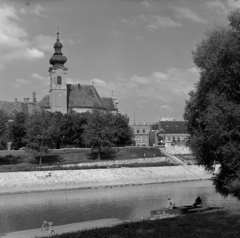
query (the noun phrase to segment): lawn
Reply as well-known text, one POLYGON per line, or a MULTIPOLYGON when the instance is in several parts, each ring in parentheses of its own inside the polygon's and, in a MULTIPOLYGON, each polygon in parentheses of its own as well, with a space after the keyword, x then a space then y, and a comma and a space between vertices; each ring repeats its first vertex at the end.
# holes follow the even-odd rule
MULTIPOLYGON (((72 149, 61 151, 52 151, 48 154, 43 156, 41 168, 40 169, 38 163, 39 157, 27 152, 23 151, 0 151, 0 172, 21 171, 40 170, 44 170, 44 167, 51 165, 52 166, 56 165, 56 167, 51 169, 62 169, 58 166, 66 164, 89 163, 99 161, 104 161, 115 160, 113 161, 122 160, 128 160, 140 158, 146 158, 161 157, 163 156, 161 152, 158 148, 150 147, 123 147, 121 148, 116 148, 115 150, 116 152, 112 154, 102 154, 101 160, 97 160, 97 154, 93 153, 89 150, 70 150, 72 149)), ((162 162, 160 163, 155 163, 154 166, 165 166, 171 164, 162 162)), ((130 164, 129 167, 143 166, 145 164, 138 165, 134 164, 130 164)), ((94 166, 91 168, 100 168, 95 166, 94 166)))
POLYGON ((221 238, 230 238, 239 237, 240 233, 240 211, 237 212, 226 210, 219 211, 200 213, 195 214, 183 215, 173 218, 152 221, 148 220, 140 221, 139 222, 127 223, 113 227, 105 228, 101 228, 70 233, 68 233, 52 236, 54 238, 170 238, 210 238, 214 237, 221 238))

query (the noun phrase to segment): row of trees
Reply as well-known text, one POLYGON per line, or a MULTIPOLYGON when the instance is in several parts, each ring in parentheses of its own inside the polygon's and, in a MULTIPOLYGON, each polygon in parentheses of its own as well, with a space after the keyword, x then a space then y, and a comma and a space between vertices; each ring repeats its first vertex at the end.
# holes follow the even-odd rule
POLYGON ((133 143, 133 132, 129 124, 129 118, 125 115, 119 113, 115 114, 110 112, 95 110, 92 112, 64 114, 57 112, 53 113, 45 111, 36 112, 30 115, 27 115, 21 112, 16 114, 12 122, 9 123, 4 112, 0 111, 0 131, 1 145, 2 147, 6 146, 6 141, 12 141, 14 146, 20 147, 25 145, 29 150, 39 152, 40 156, 48 150, 48 148, 59 148, 71 146, 78 147, 86 147, 98 150, 98 158, 100 158, 101 151, 102 152, 110 151, 113 146, 129 145, 133 143))

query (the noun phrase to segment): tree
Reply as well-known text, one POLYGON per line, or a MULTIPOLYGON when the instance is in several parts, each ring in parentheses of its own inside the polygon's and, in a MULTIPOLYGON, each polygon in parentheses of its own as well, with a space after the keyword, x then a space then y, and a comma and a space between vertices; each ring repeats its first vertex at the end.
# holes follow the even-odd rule
POLYGON ((64 116, 61 112, 56 112, 52 113, 51 123, 52 133, 51 138, 52 136, 52 140, 54 147, 54 148, 59 149, 61 148, 64 142, 65 136, 63 128, 65 126, 66 122, 64 116))
POLYGON ((53 114, 47 111, 41 111, 39 112, 35 112, 31 115, 29 117, 26 124, 26 133, 25 140, 27 147, 29 151, 39 155, 39 164, 42 164, 42 155, 48 153, 48 148, 52 148, 54 144, 52 139, 54 132, 54 128, 55 124, 53 122, 53 114))
POLYGON ((206 169, 213 170, 215 164, 220 164, 220 169, 213 181, 217 191, 223 196, 232 195, 240 199, 240 104, 240 11, 237 10, 229 14, 228 18, 230 23, 227 27, 221 26, 216 26, 211 30, 207 32, 205 37, 193 53, 193 61, 200 70, 200 78, 193 91, 189 93, 190 98, 186 103, 184 118, 187 122, 187 126, 190 136, 189 145, 195 155, 197 160, 200 165, 204 165, 206 169))
POLYGON ((88 118, 87 119, 87 123, 83 125, 84 133, 83 131, 82 137, 84 144, 92 149, 92 150, 97 149, 98 155, 98 159, 102 158, 101 157, 101 153, 103 152, 107 152, 111 151, 111 147, 117 142, 116 129, 115 123, 114 116, 111 112, 107 112, 98 110, 94 110, 93 112, 89 113, 86 114, 88 118))
POLYGON ((129 125, 129 118, 127 115, 123 115, 119 113, 113 115, 114 122, 116 129, 116 142, 115 144, 120 146, 123 145, 132 145, 134 142, 134 134, 133 130, 129 125))
POLYGON ((10 137, 13 139, 11 140, 19 146, 17 147, 21 146, 19 147, 23 146, 23 140, 26 134, 26 125, 27 115, 22 112, 18 112, 20 113, 16 113, 10 127, 10 137))
POLYGON ((87 123, 87 114, 89 113, 79 113, 74 112, 67 114, 63 115, 62 121, 61 132, 63 139, 62 143, 65 145, 73 145, 78 147, 82 147, 84 144, 82 140, 82 135, 84 128, 83 130, 83 125, 87 123))
POLYGON ((7 144, 8 130, 8 122, 7 113, 6 115, 5 111, 0 110, 0 149, 6 149, 7 144))

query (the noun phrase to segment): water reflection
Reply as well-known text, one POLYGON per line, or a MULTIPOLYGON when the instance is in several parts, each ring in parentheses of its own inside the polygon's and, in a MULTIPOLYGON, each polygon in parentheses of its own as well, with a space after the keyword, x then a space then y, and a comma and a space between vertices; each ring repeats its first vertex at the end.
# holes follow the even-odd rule
POLYGON ((110 188, 93 189, 38 193, 29 194, 7 195, 0 196, 0 233, 29 229, 40 228, 44 220, 52 221, 56 225, 113 217, 126 220, 124 219, 144 218, 150 216, 150 210, 165 207, 169 196, 175 201, 176 205, 181 205, 192 204, 198 194, 208 205, 227 206, 235 206, 238 200, 231 198, 225 199, 215 192, 214 188, 211 181, 199 181, 197 182, 171 183, 139 186, 133 186, 110 188))

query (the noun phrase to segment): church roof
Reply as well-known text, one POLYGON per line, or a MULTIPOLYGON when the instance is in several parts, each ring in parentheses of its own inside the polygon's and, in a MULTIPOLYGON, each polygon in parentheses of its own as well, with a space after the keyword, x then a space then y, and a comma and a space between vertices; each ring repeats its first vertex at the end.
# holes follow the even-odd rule
POLYGON ((107 109, 112 110, 116 110, 116 108, 114 104, 114 99, 110 97, 103 97, 101 98, 104 104, 107 108, 107 109))
POLYGON ((73 84, 67 84, 67 99, 68 107, 69 109, 78 108, 89 108, 106 109, 106 107, 102 100, 97 91, 93 85, 73 84))
MULTIPOLYGON (((113 99, 109 97, 110 98, 107 97, 101 98, 98 93, 96 89, 93 85, 75 84, 67 84, 67 103, 68 111, 73 109, 76 108, 83 108, 90 109, 94 108, 107 110, 105 109, 113 110, 111 111, 116 110, 113 99)), ((50 99, 49 95, 47 95, 43 97, 43 98, 38 104, 40 108, 46 109, 50 109, 50 102, 49 104, 50 99)))

